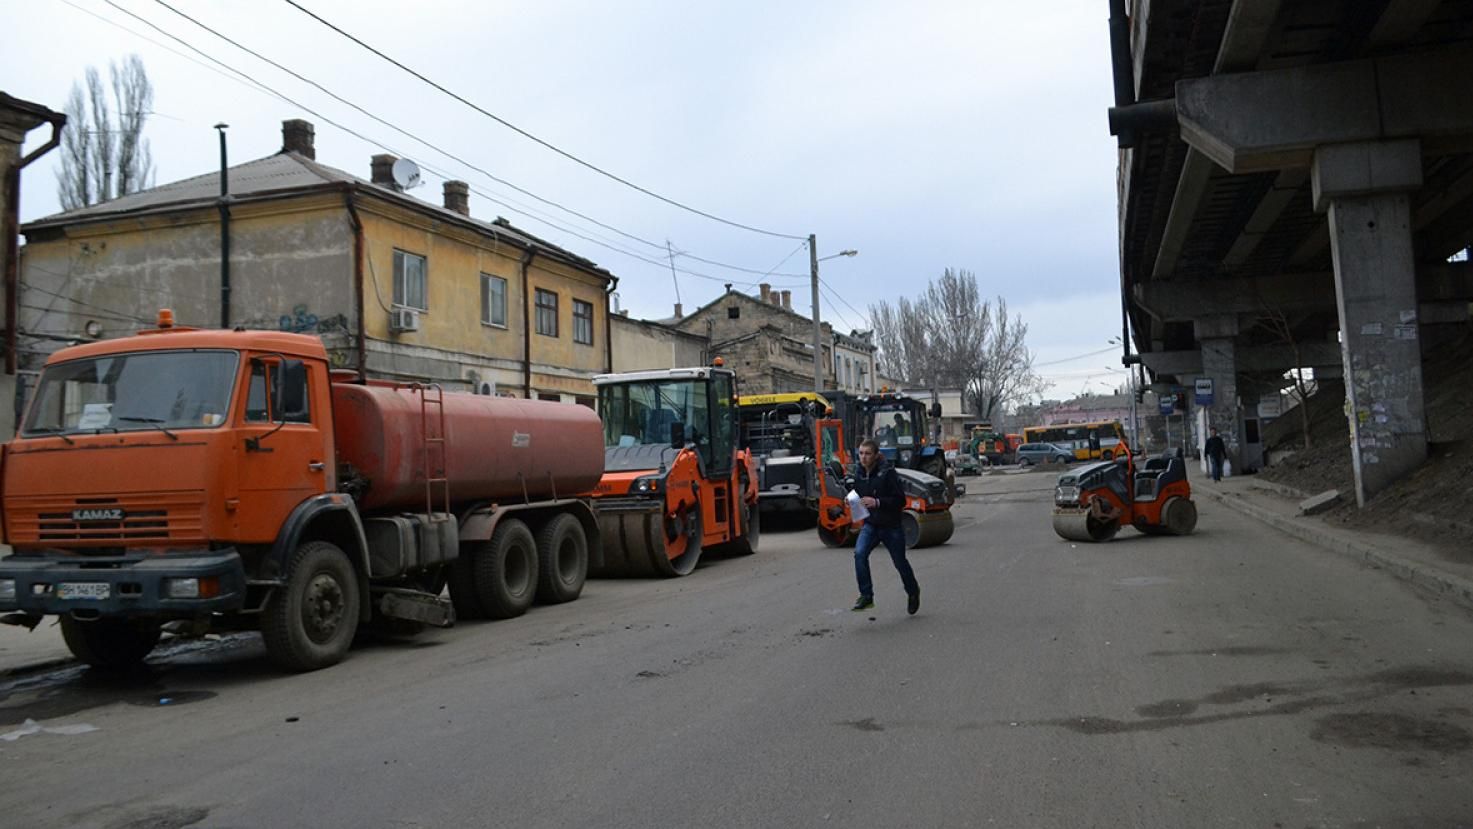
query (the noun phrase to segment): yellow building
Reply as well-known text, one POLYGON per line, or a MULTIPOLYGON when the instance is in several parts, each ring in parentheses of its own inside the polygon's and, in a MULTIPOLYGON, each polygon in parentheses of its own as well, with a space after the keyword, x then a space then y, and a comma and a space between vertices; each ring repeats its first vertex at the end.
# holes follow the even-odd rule
POLYGON ((393 182, 393 156, 374 156, 371 181, 316 163, 312 124, 294 119, 284 123, 282 152, 229 168, 229 198, 221 200, 218 173, 202 175, 25 224, 18 306, 19 351, 23 368, 36 369, 46 354, 69 341, 124 335, 150 325, 159 307, 171 307, 182 324, 277 329, 320 334, 336 366, 380 378, 440 383, 449 388, 593 404, 592 375, 611 370, 608 298, 618 280, 597 264, 509 225, 503 218, 487 223, 470 216, 468 187, 464 182, 445 181, 443 204, 432 204, 407 195, 393 182), (230 254, 222 258, 222 216, 230 254))

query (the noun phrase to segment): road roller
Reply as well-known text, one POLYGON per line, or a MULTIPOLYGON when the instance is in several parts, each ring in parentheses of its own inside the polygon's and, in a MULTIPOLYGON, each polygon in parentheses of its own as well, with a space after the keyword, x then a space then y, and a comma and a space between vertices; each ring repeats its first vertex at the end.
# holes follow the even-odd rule
POLYGON ((760 534, 757 469, 750 453, 740 448, 734 374, 717 359, 712 366, 606 374, 595 377, 604 429, 604 474, 592 493, 603 545, 603 561, 590 572, 595 576, 672 577, 690 574, 708 549, 741 556, 757 551, 760 534))
MULTIPOLYGON (((838 419, 823 419, 816 422, 820 455, 824 462, 820 467, 820 502, 817 529, 820 540, 828 547, 853 546, 862 522, 853 523, 845 498, 849 490, 850 454, 844 444, 843 422, 838 419)), ((902 517, 907 549, 945 544, 953 534, 954 524, 951 512, 953 489, 943 480, 923 472, 903 468, 897 469, 906 501, 902 517)))
POLYGON ((1054 497, 1053 527, 1058 535, 1072 541, 1097 542, 1107 541, 1114 537, 1122 525, 1130 525, 1146 535, 1188 535, 1196 528, 1197 514, 1183 460, 1175 456, 1148 459, 1138 469, 1134 457, 1127 453, 1113 460, 1094 463, 1065 472, 1057 481, 1054 497))

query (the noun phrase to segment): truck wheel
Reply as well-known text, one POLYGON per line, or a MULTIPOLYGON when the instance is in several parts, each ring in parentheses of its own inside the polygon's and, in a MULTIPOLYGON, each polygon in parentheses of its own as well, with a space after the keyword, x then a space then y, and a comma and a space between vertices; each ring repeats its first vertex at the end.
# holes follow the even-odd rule
POLYGON ((835 548, 852 547, 856 539, 855 533, 851 532, 848 526, 837 528, 827 528, 821 522, 817 528, 819 538, 826 547, 835 548))
POLYGON ((582 523, 573 515, 563 513, 555 516, 543 526, 537 536, 536 543, 538 559, 538 582, 535 599, 544 604, 569 602, 577 598, 584 586, 588 570, 588 543, 582 523))
POLYGON ((760 542, 761 525, 760 510, 757 505, 748 503, 743 499, 740 510, 740 519, 741 535, 727 545, 724 551, 729 554, 742 556, 754 554, 757 550, 760 542))
POLYGON ((135 667, 152 651, 160 637, 160 625, 156 622, 126 619, 77 620, 68 614, 60 618, 61 629, 65 643, 79 661, 98 669, 115 671, 135 667))
POLYGON ((490 541, 472 559, 473 582, 480 602, 489 617, 495 619, 511 618, 522 615, 532 603, 538 586, 538 556, 535 538, 525 523, 518 519, 506 519, 499 523, 490 541))
POLYGON ((474 577, 474 561, 485 546, 479 543, 467 542, 460 545, 458 557, 448 565, 447 582, 452 602, 457 620, 477 620, 487 618, 486 610, 482 605, 476 589, 474 577))
POLYGON ((261 626, 268 656, 282 667, 296 671, 309 671, 335 664, 346 655, 358 626, 361 600, 357 576, 348 558, 339 547, 327 541, 311 541, 299 547, 289 564, 287 584, 273 591, 262 613, 261 626))

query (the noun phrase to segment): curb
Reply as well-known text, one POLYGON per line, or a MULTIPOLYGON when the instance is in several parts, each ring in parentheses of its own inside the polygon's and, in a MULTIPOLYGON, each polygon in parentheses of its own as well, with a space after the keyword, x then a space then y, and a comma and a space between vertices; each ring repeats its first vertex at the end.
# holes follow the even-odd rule
POLYGON ((1389 573, 1418 587, 1449 598, 1473 611, 1473 581, 1434 570, 1421 563, 1401 558, 1372 545, 1349 539, 1337 538, 1303 522, 1291 520, 1250 503, 1240 497, 1204 489, 1194 490, 1193 495, 1201 492, 1227 506, 1299 539, 1323 548, 1358 560, 1389 573))

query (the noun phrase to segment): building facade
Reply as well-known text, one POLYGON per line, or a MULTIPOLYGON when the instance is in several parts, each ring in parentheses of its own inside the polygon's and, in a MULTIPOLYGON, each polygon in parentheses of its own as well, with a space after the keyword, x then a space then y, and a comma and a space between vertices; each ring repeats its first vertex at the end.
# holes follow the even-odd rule
MULTIPOLYGON (((276 329, 321 335, 335 366, 375 378, 440 383, 447 388, 593 404, 592 376, 611 369, 608 297, 617 279, 598 265, 498 220, 486 223, 470 216, 468 185, 446 181, 441 205, 422 201, 399 190, 392 177, 393 156, 374 156, 370 181, 316 162, 312 124, 294 119, 283 124, 283 149, 277 154, 228 169, 229 198, 222 203, 216 172, 28 223, 23 229, 21 330, 84 339, 124 335, 150 326, 159 307, 171 307, 181 324, 276 329), (230 257, 222 262, 222 217, 228 226, 230 257)), ((29 355, 29 368, 37 368, 54 343, 29 355)))
POLYGON ((851 331, 848 335, 836 331, 833 336, 833 382, 829 387, 857 394, 871 392, 876 389, 875 354, 874 331, 851 331))
POLYGON ((623 314, 615 314, 610 317, 612 336, 612 370, 616 372, 699 366, 706 364, 709 341, 703 336, 681 330, 659 322, 631 318, 623 314))
MULTIPOLYGON (((754 394, 811 391, 814 386, 813 323, 811 318, 796 313, 791 307, 791 290, 775 291, 765 283, 756 296, 732 290, 729 285, 725 294, 689 314, 668 321, 673 328, 708 339, 708 355, 723 358, 728 366, 735 368, 742 394, 754 394)), ((821 323, 820 339, 825 388, 830 388, 833 381, 833 333, 828 323, 821 323)))

